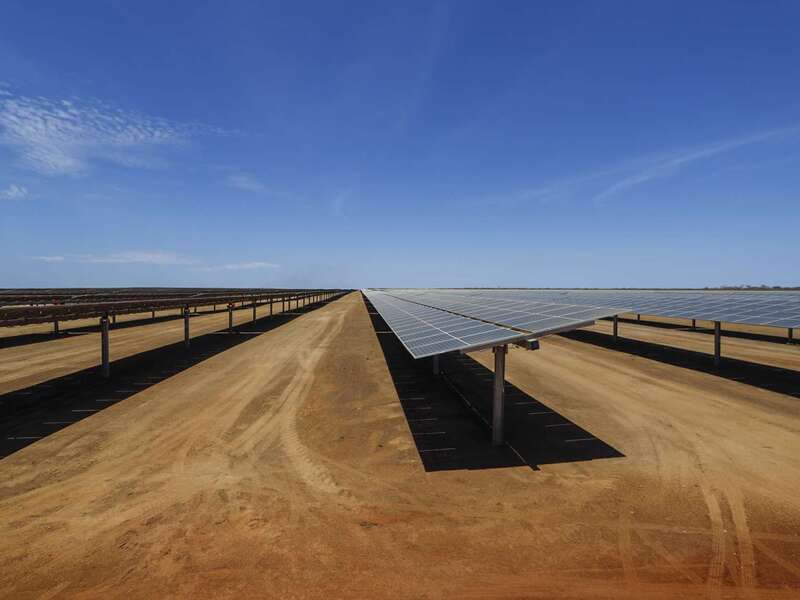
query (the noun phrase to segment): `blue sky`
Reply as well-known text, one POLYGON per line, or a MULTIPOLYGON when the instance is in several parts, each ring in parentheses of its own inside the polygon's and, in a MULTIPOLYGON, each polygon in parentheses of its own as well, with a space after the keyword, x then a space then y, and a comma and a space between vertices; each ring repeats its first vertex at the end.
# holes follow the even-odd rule
POLYGON ((800 285, 800 3, 478 2, 284 2, 6 2, 0 6, 0 274, 0 287, 162 285, 243 286, 696 286, 734 284, 800 285))

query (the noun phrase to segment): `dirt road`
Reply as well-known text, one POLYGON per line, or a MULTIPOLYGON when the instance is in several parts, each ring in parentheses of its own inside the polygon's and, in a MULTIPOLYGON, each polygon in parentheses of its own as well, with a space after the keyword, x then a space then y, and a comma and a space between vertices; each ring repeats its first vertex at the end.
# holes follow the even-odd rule
POLYGON ((0 596, 4 597, 369 598, 798 598, 800 583, 800 416, 796 398, 563 338, 546 339, 538 352, 511 351, 508 376, 519 387, 622 452, 619 458, 528 467, 425 472, 376 337, 359 295, 353 294, 220 354, 0 461, 0 596))

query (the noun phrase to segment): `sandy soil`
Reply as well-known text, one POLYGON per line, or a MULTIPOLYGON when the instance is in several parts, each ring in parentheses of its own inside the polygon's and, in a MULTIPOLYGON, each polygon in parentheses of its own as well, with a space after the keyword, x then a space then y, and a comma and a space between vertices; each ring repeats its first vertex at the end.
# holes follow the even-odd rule
MULTIPOLYGON (((723 336, 721 342, 722 357, 728 357, 765 365, 775 366, 800 372, 800 343, 791 344, 723 336)), ((665 329, 621 321, 618 325, 619 336, 713 355, 714 337, 712 333, 693 331, 685 329, 665 329)), ((595 325, 585 329, 612 334, 612 323, 608 321, 598 321, 595 325)))
POLYGON ((798 598, 800 590, 800 411, 795 398, 564 338, 546 339, 538 352, 510 351, 509 378, 518 386, 625 454, 619 458, 515 468, 425 472, 360 296, 353 294, 219 354, 0 461, 0 596, 17 598, 98 597, 441 598, 798 598))
MULTIPOLYGON (((95 331, 66 336, 38 343, 0 348, 0 395, 99 365, 101 360, 100 351, 100 333, 95 331)), ((172 320, 109 330, 110 359, 113 367, 113 361, 174 343, 182 342, 184 338, 184 324, 182 319, 172 320)), ((228 328, 228 312, 220 312, 215 314, 199 314, 190 318, 190 338, 228 328)), ((252 308, 234 311, 234 326, 252 321, 252 308)), ((257 307, 257 318, 269 315, 269 305, 257 307)), ((273 314, 281 313, 281 304, 273 305, 273 314)))
MULTIPOLYGON (((39 323, 35 324, 6 327, 0 327, 0 338, 4 338, 29 335, 44 335, 53 333, 53 323, 39 323)), ((98 326, 98 318, 90 319, 78 319, 62 321, 58 324, 61 333, 71 330, 98 326)), ((151 311, 138 313, 122 314, 116 316, 116 324, 139 321, 145 324, 152 319, 151 311)), ((181 314, 178 308, 171 308, 155 311, 156 318, 161 318, 167 316, 177 316, 181 314)), ((213 311, 213 305, 197 307, 199 311, 213 311)), ((225 305, 219 304, 216 309, 221 312, 225 309, 225 305)))

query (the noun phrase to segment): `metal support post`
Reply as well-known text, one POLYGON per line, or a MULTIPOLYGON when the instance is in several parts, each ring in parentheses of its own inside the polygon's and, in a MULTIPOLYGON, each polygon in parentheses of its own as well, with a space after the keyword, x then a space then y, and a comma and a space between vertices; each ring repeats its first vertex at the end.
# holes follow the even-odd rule
POLYGON ((233 303, 229 303, 228 306, 228 329, 229 333, 233 333, 233 303))
POLYGON ((641 321, 641 315, 639 314, 637 314, 637 321, 641 321))
POLYGON ((432 358, 433 375, 439 375, 440 373, 439 355, 435 355, 432 358))
POLYGON ((692 324, 691 329, 694 330, 696 329, 696 319, 693 318, 692 320, 692 324))
POLYGON ((53 332, 55 336, 59 335, 59 323, 58 319, 54 319, 53 324, 53 332))
POLYGON ((495 359, 493 397, 492 430, 492 444, 496 447, 504 444, 504 390, 505 368, 505 358, 507 350, 507 345, 493 347, 495 359))
POLYGON ((255 300, 254 299, 252 306, 252 320, 255 324, 257 316, 256 318, 257 305, 255 300))
POLYGON ((613 341, 616 343, 618 340, 618 316, 614 314, 613 319, 613 341))
POLYGON ((116 324, 116 314, 115 312, 111 314, 112 318, 112 324, 116 324))
POLYGON ((788 343, 793 343, 793 337, 794 337, 793 333, 793 328, 788 328, 788 333, 787 337, 788 339, 788 343))
POLYGON ((271 317, 273 314, 273 301, 274 300, 270 299, 269 306, 269 313, 271 317))
POLYGON ((719 367, 721 359, 721 323, 718 321, 714 321, 714 365, 719 367))
POLYGON ((101 364, 102 376, 105 378, 109 378, 110 374, 109 348, 109 320, 107 314, 100 318, 101 342, 101 364))
POLYGON ((151 319, 154 320, 155 320, 155 310, 151 310, 151 319))
POLYGON ((190 327, 189 323, 190 317, 190 311, 188 305, 184 308, 184 345, 187 350, 190 346, 190 327))

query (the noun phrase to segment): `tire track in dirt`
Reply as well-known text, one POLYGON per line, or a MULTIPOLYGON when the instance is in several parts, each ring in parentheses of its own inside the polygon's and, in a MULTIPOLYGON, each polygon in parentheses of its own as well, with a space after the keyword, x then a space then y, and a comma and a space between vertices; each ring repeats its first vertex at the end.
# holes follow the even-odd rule
POLYGON ((711 558, 709 562, 707 584, 710 590, 709 598, 720 598, 724 579, 726 552, 725 530, 721 507, 717 498, 711 489, 705 477, 701 476, 699 480, 699 485, 707 510, 711 525, 711 558))
POLYGON ((659 540, 653 538, 651 533, 641 531, 637 531, 637 537, 640 539, 666 562, 674 571, 681 575, 694 584, 702 584, 702 579, 689 569, 688 565, 684 564, 671 553, 666 548, 659 540))
POLYGON ((619 553, 623 568, 623 574, 626 581, 629 585, 636 585, 638 582, 638 578, 633 560, 630 509, 627 507, 623 507, 619 518, 618 533, 618 537, 619 553))
POLYGON ((760 551, 786 570, 795 576, 800 579, 800 564, 795 564, 790 562, 778 554, 762 541, 757 540, 753 543, 760 551))
MULTIPOLYGON (((756 594, 756 568, 753 542, 748 523, 742 490, 733 479, 723 475, 724 471, 718 468, 712 469, 706 468, 700 456, 713 456, 722 454, 724 462, 731 472, 735 472, 736 464, 722 447, 717 447, 714 453, 704 442, 694 441, 697 448, 696 458, 703 480, 702 486, 708 489, 717 506, 720 507, 720 501, 710 490, 710 484, 719 489, 727 502, 730 512, 738 553, 734 554, 737 570, 733 564, 728 565, 732 575, 739 585, 741 594, 746 598, 754 598, 756 594)), ((725 542, 725 528, 723 519, 722 524, 722 542, 725 542)), ((725 561, 723 556, 723 566, 725 561)))
POLYGON ((740 581, 745 597, 754 597, 756 582, 756 570, 754 549, 741 490, 737 487, 731 485, 726 488, 725 493, 731 512, 737 539, 739 570, 740 581))
POLYGON ((342 328, 346 312, 342 311, 336 317, 336 321, 325 328, 324 334, 315 340, 315 348, 300 360, 300 365, 292 380, 283 393, 281 399, 281 409, 278 414, 281 444, 285 452, 301 479, 311 488, 325 494, 337 496, 338 502, 351 506, 356 504, 353 494, 338 484, 319 456, 301 441, 297 428, 297 418, 314 380, 316 367, 328 349, 329 342, 336 337, 342 328))

